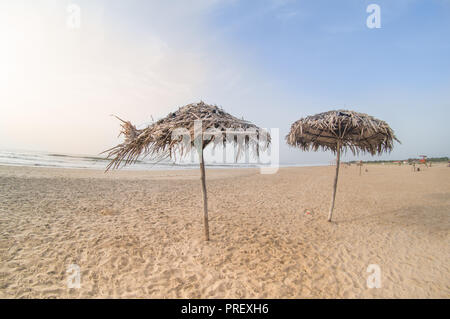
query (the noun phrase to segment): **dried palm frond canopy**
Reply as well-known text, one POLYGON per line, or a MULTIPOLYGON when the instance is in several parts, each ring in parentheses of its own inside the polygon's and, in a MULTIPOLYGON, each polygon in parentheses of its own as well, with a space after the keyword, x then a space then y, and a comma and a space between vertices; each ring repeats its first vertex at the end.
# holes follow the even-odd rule
POLYGON ((345 110, 334 110, 303 118, 293 123, 290 131, 286 138, 287 143, 292 146, 296 146, 305 151, 312 150, 316 152, 319 148, 325 150, 330 150, 337 155, 337 165, 331 206, 328 219, 331 220, 335 199, 339 170, 341 149, 345 151, 350 150, 353 154, 366 153, 373 155, 392 151, 394 141, 400 142, 395 136, 393 131, 386 122, 375 118, 366 114, 345 110))
POLYGON ((205 237, 209 241, 209 230, 207 212, 207 206, 205 173, 203 153, 204 148, 211 143, 215 145, 220 144, 233 143, 238 147, 237 157, 241 156, 244 150, 251 150, 259 157, 259 151, 266 148, 270 143, 270 136, 266 131, 247 121, 234 117, 217 106, 201 102, 180 107, 177 111, 170 113, 165 117, 153 123, 143 130, 138 129, 128 121, 122 121, 122 133, 125 137, 124 142, 106 151, 111 159, 107 169, 116 169, 123 165, 132 164, 142 156, 158 161, 167 158, 181 157, 190 153, 191 148, 193 145, 199 154, 204 206, 205 237))
MULTIPOLYGON (((113 158, 106 169, 114 168, 133 163, 141 156, 146 156, 152 160, 158 160, 166 158, 175 158, 177 155, 181 157, 187 154, 196 141, 195 130, 195 121, 201 120, 201 132, 203 136, 203 149, 212 142, 215 144, 231 142, 236 144, 241 151, 249 147, 258 156, 260 148, 267 147, 270 142, 270 136, 266 131, 247 121, 234 117, 217 106, 199 102, 180 107, 177 111, 173 112, 142 130, 138 129, 128 121, 123 121, 121 133, 125 136, 125 141, 111 149, 107 150, 109 158, 113 158), (186 136, 191 143, 186 143, 186 136)), ((239 151, 238 155, 243 154, 239 151)))
POLYGON ((336 153, 338 146, 338 139, 341 150, 349 149, 353 154, 357 154, 361 152, 366 152, 372 155, 379 154, 383 152, 390 152, 393 148, 393 140, 399 141, 395 136, 393 131, 386 122, 365 114, 352 111, 341 110, 326 112, 303 118, 293 123, 290 131, 286 138, 288 144, 292 146, 296 146, 306 151, 310 149, 316 151, 320 148, 324 150, 330 150, 336 153))

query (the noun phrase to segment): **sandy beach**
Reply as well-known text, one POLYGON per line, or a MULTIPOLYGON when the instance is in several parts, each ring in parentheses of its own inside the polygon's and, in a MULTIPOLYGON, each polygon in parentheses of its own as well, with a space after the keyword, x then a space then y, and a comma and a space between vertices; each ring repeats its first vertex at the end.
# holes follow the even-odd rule
POLYGON ((118 171, 106 173, 101 171, 0 166, 0 298, 383 298, 450 298, 450 168, 438 164, 414 173, 410 166, 367 165, 368 171, 359 176, 357 166, 342 166, 333 222, 326 222, 335 167, 282 168, 275 175, 261 175, 257 169, 207 170, 211 241, 203 241, 202 206, 201 187, 198 170, 172 171, 118 171), (367 288, 368 268, 371 264, 380 265, 382 288, 367 288), (81 273, 80 288, 67 288, 68 268, 71 264, 79 265, 81 273))

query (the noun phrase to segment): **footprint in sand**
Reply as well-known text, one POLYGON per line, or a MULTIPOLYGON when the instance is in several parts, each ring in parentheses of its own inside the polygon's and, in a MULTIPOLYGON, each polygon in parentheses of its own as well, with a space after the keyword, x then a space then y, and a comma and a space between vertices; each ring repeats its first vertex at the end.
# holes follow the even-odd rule
POLYGON ((103 208, 105 209, 100 210, 100 214, 106 216, 117 215, 119 212, 116 210, 107 208, 103 208))

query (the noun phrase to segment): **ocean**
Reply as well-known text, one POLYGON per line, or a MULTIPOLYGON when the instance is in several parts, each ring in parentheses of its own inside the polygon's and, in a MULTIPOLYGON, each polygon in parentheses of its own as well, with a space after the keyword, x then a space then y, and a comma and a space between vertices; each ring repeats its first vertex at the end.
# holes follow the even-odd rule
MULTIPOLYGON (((105 170, 109 162, 105 157, 89 155, 78 155, 58 153, 30 151, 20 151, 0 150, 0 165, 19 166, 44 167, 83 169, 90 169, 105 170)), ((157 170, 180 169, 198 169, 198 163, 194 162, 190 162, 176 163, 169 160, 157 163, 151 162, 145 159, 142 159, 132 165, 128 165, 122 168, 129 170, 157 170)), ((245 168, 260 167, 255 164, 236 163, 234 164, 224 164, 210 163, 206 162, 207 166, 213 168, 245 168)))
MULTIPOLYGON (((105 170, 109 162, 106 157, 91 155, 78 155, 70 154, 34 151, 0 150, 0 165, 17 166, 44 167, 82 169, 88 169, 105 170)), ((160 170, 183 169, 198 169, 198 162, 186 160, 182 162, 175 162, 168 160, 157 163, 152 162, 144 158, 133 164, 120 168, 127 170, 160 170)), ((205 162, 208 168, 250 168, 269 167, 266 165, 258 165, 255 163, 232 163, 228 164, 209 162, 206 158, 205 162)), ((279 164, 278 167, 296 167, 319 166, 326 166, 331 165, 328 163, 312 163, 308 164, 279 164)))

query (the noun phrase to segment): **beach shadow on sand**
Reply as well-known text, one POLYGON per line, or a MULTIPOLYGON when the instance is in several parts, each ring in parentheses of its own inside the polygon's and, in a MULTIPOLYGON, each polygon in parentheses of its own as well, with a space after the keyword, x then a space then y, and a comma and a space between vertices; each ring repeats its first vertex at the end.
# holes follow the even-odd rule
MULTIPOLYGON (((404 227, 416 226, 428 231, 439 232, 448 232, 450 229, 450 216, 448 213, 450 210, 450 205, 419 205, 415 206, 407 206, 400 209, 384 211, 378 213, 361 216, 354 218, 341 220, 337 220, 337 224, 347 224, 357 222, 370 223, 380 224, 378 225, 392 224, 404 227)), ((437 195, 442 199, 441 194, 437 195)))

